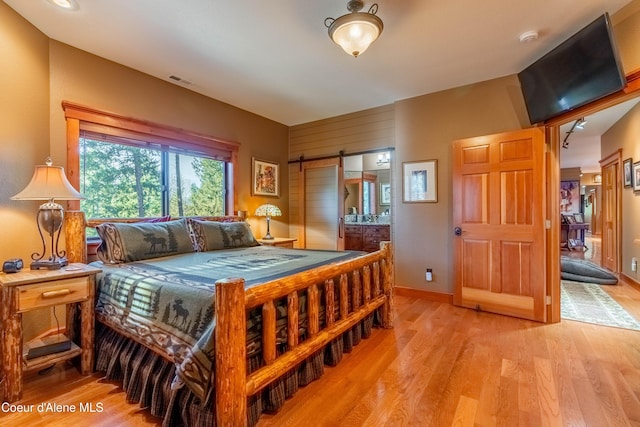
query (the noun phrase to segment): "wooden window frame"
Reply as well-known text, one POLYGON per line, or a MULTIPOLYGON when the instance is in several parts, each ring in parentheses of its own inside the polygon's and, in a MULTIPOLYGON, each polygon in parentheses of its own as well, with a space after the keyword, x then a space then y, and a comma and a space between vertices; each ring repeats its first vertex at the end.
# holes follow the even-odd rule
MULTIPOLYGON (((118 139, 137 141, 143 141, 153 144, 167 145, 218 160, 226 161, 226 174, 227 178, 225 204, 226 215, 232 215, 235 209, 237 174, 238 153, 240 144, 236 142, 227 141, 217 138, 165 125, 123 116, 72 103, 64 100, 62 104, 65 113, 66 125, 67 155, 67 175, 70 182, 76 189, 80 189, 80 163, 79 142, 81 131, 110 135, 118 139)), ((80 201, 68 201, 68 210, 80 210, 80 201)))

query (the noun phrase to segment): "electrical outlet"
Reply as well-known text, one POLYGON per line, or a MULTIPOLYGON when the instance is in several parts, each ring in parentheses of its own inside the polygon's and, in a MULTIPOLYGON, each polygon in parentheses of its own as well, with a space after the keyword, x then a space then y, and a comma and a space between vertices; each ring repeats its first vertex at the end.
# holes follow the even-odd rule
POLYGON ((428 268, 426 270, 425 280, 429 282, 433 281, 433 276, 432 269, 428 268))
POLYGON ((636 272, 637 270, 637 258, 633 257, 631 261, 631 270, 632 272, 636 272))

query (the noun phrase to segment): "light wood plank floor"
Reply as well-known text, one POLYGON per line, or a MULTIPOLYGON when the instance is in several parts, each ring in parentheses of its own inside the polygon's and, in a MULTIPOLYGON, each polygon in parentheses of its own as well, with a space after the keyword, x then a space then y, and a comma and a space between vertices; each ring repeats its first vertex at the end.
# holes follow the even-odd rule
MULTIPOLYGON (((375 331, 371 338, 364 340, 335 368, 328 368, 321 379, 301 389, 278 414, 262 416, 259 426, 581 426, 640 426, 640 332, 604 327, 569 321, 554 325, 546 325, 455 307, 448 304, 407 297, 397 296, 395 329, 375 331)), ((126 403, 123 393, 117 385, 100 380, 98 374, 82 378, 74 368, 58 367, 52 375, 32 377, 26 385, 23 404, 53 403, 78 406, 83 401, 102 405, 103 413, 60 413, 0 414, 0 425, 51 426, 154 426, 160 423, 135 405, 126 403)))

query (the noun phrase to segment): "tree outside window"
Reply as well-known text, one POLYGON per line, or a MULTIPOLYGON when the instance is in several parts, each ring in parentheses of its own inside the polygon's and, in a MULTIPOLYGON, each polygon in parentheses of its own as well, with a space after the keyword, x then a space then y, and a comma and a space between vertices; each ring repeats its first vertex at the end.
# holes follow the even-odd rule
POLYGON ((164 147, 152 148, 101 141, 96 138, 81 137, 79 142, 80 158, 80 189, 86 198, 81 202, 81 208, 89 218, 173 216, 224 215, 225 209, 225 162, 189 153, 176 152, 164 147))

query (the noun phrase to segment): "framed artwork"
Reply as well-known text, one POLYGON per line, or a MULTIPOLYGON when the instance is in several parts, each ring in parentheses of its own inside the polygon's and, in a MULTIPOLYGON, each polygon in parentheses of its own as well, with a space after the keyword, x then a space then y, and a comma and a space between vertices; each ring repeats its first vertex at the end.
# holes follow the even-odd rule
POLYGON ((279 197, 279 164, 254 158, 252 158, 252 195, 257 196, 268 196, 279 197))
POLYGON ((633 186, 633 182, 632 168, 633 170, 632 158, 629 158, 623 161, 623 183, 625 188, 628 188, 633 186))
POLYGON ((560 181, 560 211, 564 214, 572 214, 581 212, 580 187, 580 182, 576 180, 577 181, 560 181))
POLYGON ((437 202, 437 159, 412 162, 403 162, 403 202, 407 203, 422 202, 437 202))
POLYGON ((632 170, 633 184, 633 188, 634 192, 640 192, 640 161, 639 161, 635 163, 634 162, 632 170))
POLYGON ((383 205, 389 205, 391 200, 391 190, 390 183, 381 183, 380 186, 380 204, 383 205))
POLYGON ((573 215, 576 223, 584 223, 584 219, 582 214, 581 213, 577 213, 573 215))

